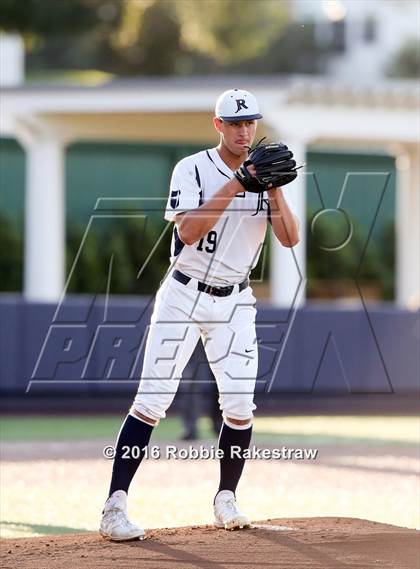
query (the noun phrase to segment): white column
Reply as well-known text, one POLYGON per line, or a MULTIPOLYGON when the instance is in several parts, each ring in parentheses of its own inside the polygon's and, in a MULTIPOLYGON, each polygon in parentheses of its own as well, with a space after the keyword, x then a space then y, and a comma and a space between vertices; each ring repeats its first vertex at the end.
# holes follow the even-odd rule
MULTIPOLYGON (((294 214, 298 217, 300 226, 300 243, 292 248, 283 247, 273 235, 271 241, 271 300, 274 305, 279 307, 290 308, 295 300, 297 306, 305 301, 306 255, 306 195, 305 166, 300 171, 295 181, 284 187, 283 192, 286 199, 294 214)), ((283 140, 292 151, 298 166, 306 162, 306 145, 305 141, 284 136, 283 140)))
POLYGON ((417 144, 406 147, 407 153, 398 156, 396 160, 397 172, 396 205, 396 300, 401 306, 415 308, 420 307, 420 271, 419 267, 420 251, 420 200, 419 196, 420 180, 420 158, 417 144))
POLYGON ((26 149, 25 220, 24 273, 24 295, 27 300, 38 302, 58 302, 64 288, 65 276, 65 207, 64 156, 65 140, 60 131, 50 125, 47 120, 34 116, 25 116, 15 122, 16 136, 26 149))
POLYGON ((62 143, 57 139, 41 137, 30 144, 27 148, 27 162, 25 208, 25 265, 24 294, 27 300, 53 302, 58 300, 63 291, 65 275, 65 225, 64 202, 64 160, 62 143))
POLYGON ((25 51, 23 38, 16 34, 6 34, 0 33, 0 87, 15 87, 21 85, 24 81, 25 51))

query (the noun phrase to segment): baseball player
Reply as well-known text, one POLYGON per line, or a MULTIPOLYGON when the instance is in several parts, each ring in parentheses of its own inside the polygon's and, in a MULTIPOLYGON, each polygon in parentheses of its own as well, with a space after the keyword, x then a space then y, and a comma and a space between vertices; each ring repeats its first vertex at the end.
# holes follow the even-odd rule
POLYGON ((298 241, 298 222, 285 201, 281 186, 293 180, 297 174, 292 152, 282 144, 260 145, 250 152, 255 137, 258 120, 262 118, 256 98, 248 91, 233 89, 223 93, 217 100, 213 124, 220 137, 219 146, 185 157, 174 167, 165 215, 166 220, 174 223, 171 251, 171 265, 157 293, 146 344, 144 360, 138 392, 118 435, 109 494, 103 510, 100 531, 102 536, 115 541, 144 538, 144 531, 127 518, 127 492, 145 452, 131 452, 130 448, 142 449, 148 445, 154 426, 164 417, 174 397, 184 369, 201 337, 208 361, 217 383, 223 421, 218 444, 224 456, 220 460, 220 481, 214 501, 215 527, 229 529, 248 527, 251 521, 238 508, 235 493, 245 463, 240 452, 230 453, 233 446, 245 451, 250 445, 254 404, 253 400, 258 364, 258 350, 255 326, 256 301, 249 283, 249 273, 257 263, 269 221, 277 238, 285 247, 293 247, 298 241))

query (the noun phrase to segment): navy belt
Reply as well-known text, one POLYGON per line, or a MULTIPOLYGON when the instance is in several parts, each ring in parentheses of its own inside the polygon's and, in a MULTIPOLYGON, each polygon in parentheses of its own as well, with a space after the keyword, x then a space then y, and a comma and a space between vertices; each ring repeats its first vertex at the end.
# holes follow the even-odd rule
MULTIPOLYGON (((218 287, 206 284, 202 282, 198 281, 197 288, 200 292, 205 292, 211 295, 222 297, 228 296, 232 294, 235 285, 224 287, 218 287)), ((174 270, 172 275, 174 279, 183 284, 186 285, 191 281, 191 277, 189 277, 178 270, 174 270)), ((249 286, 249 279, 247 279, 240 283, 239 284, 239 292, 243 291, 243 290, 249 286)))

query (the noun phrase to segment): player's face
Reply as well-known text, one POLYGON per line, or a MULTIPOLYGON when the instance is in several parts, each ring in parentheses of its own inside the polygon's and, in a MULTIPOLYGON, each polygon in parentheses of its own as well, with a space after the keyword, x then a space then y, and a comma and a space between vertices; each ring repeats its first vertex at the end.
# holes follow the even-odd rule
POLYGON ((214 122, 216 130, 221 134, 221 141, 228 150, 235 155, 240 156, 244 154, 252 144, 254 140, 256 132, 257 124, 257 120, 248 120, 233 122, 224 121, 218 118, 215 118, 214 122))

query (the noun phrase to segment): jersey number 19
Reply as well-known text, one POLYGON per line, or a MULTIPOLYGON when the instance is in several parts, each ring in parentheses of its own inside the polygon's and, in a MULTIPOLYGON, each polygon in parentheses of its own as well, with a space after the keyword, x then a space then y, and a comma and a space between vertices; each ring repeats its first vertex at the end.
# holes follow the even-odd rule
POLYGON ((204 242, 205 238, 207 240, 207 244, 204 248, 206 252, 210 253, 214 252, 216 248, 217 238, 217 232, 213 230, 212 229, 205 237, 201 238, 197 247, 197 250, 202 251, 203 251, 203 247, 204 242))

